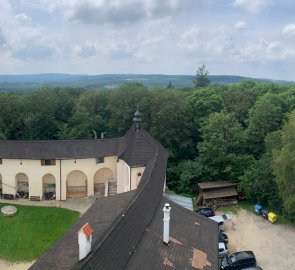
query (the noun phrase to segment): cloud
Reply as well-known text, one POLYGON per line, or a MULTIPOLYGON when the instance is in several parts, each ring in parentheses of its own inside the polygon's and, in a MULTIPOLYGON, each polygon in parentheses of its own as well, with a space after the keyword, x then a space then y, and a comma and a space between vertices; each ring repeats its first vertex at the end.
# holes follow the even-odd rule
POLYGON ((233 5, 239 7, 248 11, 248 12, 255 13, 259 12, 268 6, 272 4, 272 1, 270 0, 234 0, 233 5))
POLYGON ((88 2, 84 2, 75 7, 76 8, 72 10, 72 14, 68 17, 71 19, 82 22, 88 24, 98 24, 106 22, 111 23, 117 24, 124 23, 129 23, 140 20, 143 14, 143 3, 138 3, 134 9, 134 6, 129 4, 123 5, 112 5, 112 2, 105 3, 104 5, 95 5, 95 3, 88 2))
POLYGON ((237 56, 237 59, 244 62, 259 61, 268 62, 272 62, 293 59, 295 59, 295 50, 291 44, 285 43, 277 40, 269 41, 263 38, 258 39, 260 40, 249 42, 239 49, 239 52, 237 56))
POLYGON ((15 19, 23 22, 28 22, 32 21, 32 18, 24 13, 19 13, 21 14, 16 14, 15 17, 15 19))
POLYGON ((234 25, 235 29, 240 30, 246 29, 247 25, 248 24, 244 21, 240 21, 238 22, 234 25))
POLYGON ((179 43, 178 41, 178 46, 188 52, 188 53, 198 57, 210 59, 217 57, 225 57, 229 52, 234 50, 234 45, 232 41, 231 33, 227 27, 222 26, 212 29, 206 29, 206 30, 195 27, 193 27, 184 32, 181 37, 179 43))
POLYGON ((295 24, 289 24, 285 26, 282 31, 282 34, 289 36, 291 36, 295 34, 295 24))
POLYGON ((74 53, 79 56, 83 58, 88 58, 96 55, 97 53, 97 45, 95 43, 91 42, 86 42, 85 44, 81 45, 76 45, 74 48, 74 53))
MULTIPOLYGON (((183 33, 177 45, 191 58, 197 59, 201 62, 212 63, 220 62, 253 63, 268 63, 295 59, 295 49, 292 43, 282 39, 278 35, 268 39, 263 37, 250 38, 246 35, 237 35, 235 31, 228 26, 222 26, 215 28, 202 29, 195 26, 188 29, 183 33)), ((287 27, 285 33, 290 33, 295 34, 295 25, 292 27, 287 27)), ((245 27, 244 21, 236 24, 237 28, 245 27)))
POLYGON ((63 14, 66 19, 76 21, 87 24, 100 24, 104 23, 117 25, 124 24, 128 24, 141 21, 147 19, 157 19, 166 17, 177 14, 186 7, 187 7, 189 2, 187 3, 180 0, 167 0, 163 1, 153 0, 99 0, 69 1, 63 0, 58 2, 58 4, 51 1, 44 0, 43 3, 47 9, 47 11, 53 14, 57 11, 63 14))

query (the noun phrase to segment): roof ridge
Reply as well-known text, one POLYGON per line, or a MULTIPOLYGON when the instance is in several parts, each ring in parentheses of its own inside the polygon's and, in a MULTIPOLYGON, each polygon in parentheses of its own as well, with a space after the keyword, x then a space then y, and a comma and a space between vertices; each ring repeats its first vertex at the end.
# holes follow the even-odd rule
MULTIPOLYGON (((123 211, 122 210, 123 214, 117 218, 112 227, 98 243, 96 243, 96 246, 91 255, 87 258, 83 264, 78 267, 80 269, 84 269, 84 267, 93 267, 93 262, 97 263, 98 258, 101 257, 99 266, 97 264, 95 269, 107 263, 106 259, 101 252, 103 251, 103 246, 108 249, 111 249, 112 238, 120 236, 121 229, 126 230, 126 225, 128 228, 129 224, 131 215, 137 212, 140 206, 139 204, 141 203, 140 198, 144 199, 145 195, 150 194, 149 189, 152 190, 153 194, 159 194, 155 197, 159 198, 152 201, 151 210, 147 215, 146 220, 137 225, 131 221, 132 224, 136 226, 137 233, 136 237, 131 239, 126 245, 130 249, 136 248, 140 242, 141 238, 144 233, 146 227, 150 224, 163 197, 163 193, 161 188, 155 188, 154 183, 158 183, 158 177, 153 176, 157 165, 160 166, 164 164, 159 160, 160 156, 159 150, 161 151, 156 144, 154 155, 150 159, 146 167, 143 175, 141 181, 142 184, 138 186, 137 190, 134 196, 123 211), (128 215, 128 217, 124 218, 128 215)), ((117 263, 124 267, 128 262, 132 256, 133 252, 129 252, 122 255, 121 260, 117 261, 117 263)))
MULTIPOLYGON (((136 201, 141 193, 143 189, 147 184, 150 181, 146 181, 143 188, 141 190, 137 190, 137 191, 132 199, 129 203, 126 208, 121 211, 122 215, 118 216, 118 218, 116 219, 108 232, 106 232, 105 236, 100 240, 98 244, 92 252, 93 255, 102 245, 108 238, 115 229, 118 224, 124 219, 125 214, 132 206, 136 201)), ((91 257, 92 256, 88 257, 84 264, 88 263, 88 262, 91 257)), ((149 180, 152 172, 152 169, 149 174, 150 174, 148 178, 149 180)), ((154 162, 153 166, 154 166, 156 159, 155 157, 153 164, 154 162)))
POLYGON ((5 140, 0 140, 0 144, 2 142, 8 143, 6 142, 21 143, 33 143, 37 142, 41 143, 56 142, 91 142, 100 141, 115 140, 119 140, 123 138, 124 137, 117 137, 119 138, 115 138, 91 139, 66 139, 48 140, 5 140))

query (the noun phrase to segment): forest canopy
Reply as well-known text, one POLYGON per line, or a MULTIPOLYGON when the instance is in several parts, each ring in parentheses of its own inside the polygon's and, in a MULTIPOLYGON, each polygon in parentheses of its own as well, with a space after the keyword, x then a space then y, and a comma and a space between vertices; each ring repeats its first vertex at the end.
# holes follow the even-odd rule
POLYGON ((58 88, 44 87, 39 91, 24 93, 0 93, 0 139, 26 140, 85 139, 94 138, 94 130, 99 136, 103 133, 105 138, 122 136, 130 126, 137 106, 142 113, 142 126, 165 146, 169 153, 169 159, 167 173, 167 184, 169 188, 179 193, 195 194, 198 182, 207 181, 226 180, 238 183, 238 188, 249 200, 266 205, 294 220, 295 216, 294 175, 295 160, 294 155, 295 85, 281 85, 270 82, 241 81, 241 83, 229 85, 217 84, 181 89, 171 87, 150 89, 139 83, 127 83, 117 88, 104 90, 89 90, 73 88, 58 88))

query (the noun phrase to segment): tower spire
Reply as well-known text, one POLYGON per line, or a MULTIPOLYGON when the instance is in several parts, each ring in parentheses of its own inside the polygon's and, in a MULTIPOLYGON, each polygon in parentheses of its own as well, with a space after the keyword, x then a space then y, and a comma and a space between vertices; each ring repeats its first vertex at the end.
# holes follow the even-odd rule
POLYGON ((133 121, 136 125, 135 124, 136 130, 138 130, 140 129, 141 117, 141 113, 139 111, 138 106, 137 104, 137 109, 134 115, 133 121))

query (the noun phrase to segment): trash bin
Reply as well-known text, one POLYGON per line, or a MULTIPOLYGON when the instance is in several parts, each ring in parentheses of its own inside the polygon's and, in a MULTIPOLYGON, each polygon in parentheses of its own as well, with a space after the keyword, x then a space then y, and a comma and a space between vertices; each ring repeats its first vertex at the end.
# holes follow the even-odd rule
POLYGON ((269 211, 265 210, 262 210, 262 215, 264 219, 268 220, 268 217, 269 211))
POLYGON ((256 204, 254 207, 254 210, 256 214, 260 215, 262 213, 263 207, 260 205, 256 204))
POLYGON ((276 213, 270 212, 268 214, 268 219, 271 223, 275 223, 277 220, 277 215, 275 214, 276 213))

